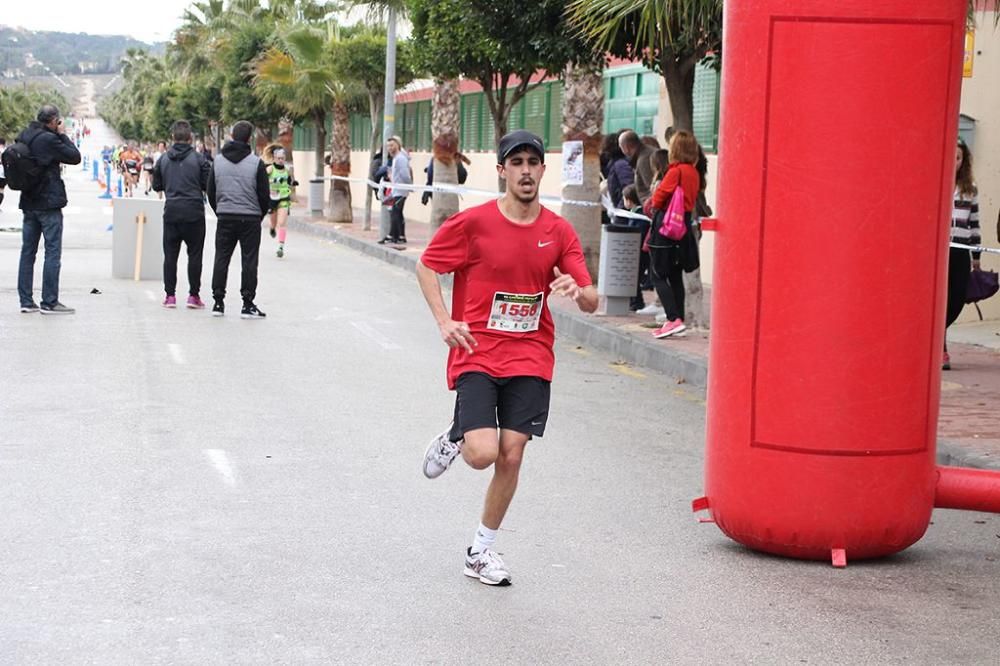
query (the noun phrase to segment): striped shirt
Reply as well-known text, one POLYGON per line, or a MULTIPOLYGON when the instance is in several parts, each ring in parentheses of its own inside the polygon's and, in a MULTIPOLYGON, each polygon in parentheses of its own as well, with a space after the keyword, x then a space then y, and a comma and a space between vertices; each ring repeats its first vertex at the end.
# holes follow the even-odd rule
MULTIPOLYGON (((956 189, 954 195, 951 226, 951 242, 974 246, 981 246, 981 241, 978 201, 976 195, 965 195, 956 189)), ((972 252, 973 259, 979 260, 981 252, 972 252)))

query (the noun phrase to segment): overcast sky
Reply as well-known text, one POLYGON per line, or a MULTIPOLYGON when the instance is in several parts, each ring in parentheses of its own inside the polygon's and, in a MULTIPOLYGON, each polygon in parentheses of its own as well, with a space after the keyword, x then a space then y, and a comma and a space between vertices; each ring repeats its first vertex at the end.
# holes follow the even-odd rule
POLYGON ((168 41, 172 33, 180 24, 184 9, 192 4, 192 0, 51 0, 38 4, 22 0, 1 0, 0 24, 23 27, 31 30, 114 35, 128 35, 145 42, 168 41))
MULTIPOLYGON (((49 31, 106 35, 127 35, 148 43, 170 41, 172 33, 181 23, 184 10, 193 4, 193 0, 49 0, 41 6, 27 0, 0 0, 0 25, 17 26, 37 31, 49 31)), ((346 23, 352 23, 362 19, 364 12, 353 10, 346 14, 346 23)), ((402 37, 409 31, 401 25, 398 31, 402 37)))

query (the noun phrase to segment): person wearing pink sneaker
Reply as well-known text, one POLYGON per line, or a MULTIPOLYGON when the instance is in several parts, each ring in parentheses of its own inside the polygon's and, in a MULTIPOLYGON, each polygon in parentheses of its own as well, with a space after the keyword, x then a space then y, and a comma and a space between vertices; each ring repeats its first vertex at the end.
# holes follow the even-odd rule
POLYGON ((696 244, 692 250, 689 237, 691 233, 691 217, 700 188, 700 177, 695 166, 699 157, 699 147, 694 135, 686 131, 677 131, 671 139, 669 149, 669 167, 647 203, 647 212, 653 220, 653 226, 649 236, 650 258, 650 273, 656 292, 665 311, 666 319, 663 325, 651 333, 655 338, 660 339, 678 335, 686 330, 683 319, 685 294, 682 273, 697 262, 696 244), (678 185, 683 188, 686 234, 681 240, 670 240, 659 232, 663 222, 663 212, 667 209, 678 185))
POLYGON ((177 264, 182 242, 187 246, 189 291, 186 307, 192 309, 203 309, 204 305, 199 296, 201 284, 202 260, 206 230, 204 200, 210 166, 201 154, 193 149, 191 125, 186 121, 180 120, 174 123, 171 129, 174 141, 173 146, 159 157, 153 168, 152 186, 155 191, 165 193, 163 220, 164 278, 165 297, 163 307, 176 308, 177 264))

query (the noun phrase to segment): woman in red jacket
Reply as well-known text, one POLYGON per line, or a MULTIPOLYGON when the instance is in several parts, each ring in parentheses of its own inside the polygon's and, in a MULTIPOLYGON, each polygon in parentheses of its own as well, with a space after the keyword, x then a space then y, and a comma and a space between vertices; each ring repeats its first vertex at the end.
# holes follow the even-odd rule
POLYGON ((666 210, 678 185, 682 187, 684 195, 685 223, 690 234, 691 215, 700 189, 700 177, 695 167, 699 157, 699 147, 694 135, 686 131, 677 131, 672 138, 669 147, 669 168, 646 205, 653 211, 653 227, 649 236, 650 258, 650 271, 654 287, 665 310, 666 318, 663 326, 653 331, 654 338, 664 338, 681 333, 686 329, 683 319, 684 303, 683 267, 687 264, 685 253, 689 244, 685 240, 675 241, 667 238, 658 232, 663 220, 662 211, 666 210))

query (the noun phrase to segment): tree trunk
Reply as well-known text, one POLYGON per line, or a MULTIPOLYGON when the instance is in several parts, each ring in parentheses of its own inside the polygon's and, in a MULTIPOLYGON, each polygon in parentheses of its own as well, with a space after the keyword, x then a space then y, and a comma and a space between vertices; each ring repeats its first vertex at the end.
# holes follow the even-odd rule
MULTIPOLYGON (((347 106, 342 102, 335 102, 333 109, 331 156, 331 175, 347 177, 350 175, 351 157, 349 114, 347 106)), ((352 223, 353 219, 350 183, 345 181, 333 180, 330 191, 330 221, 337 223, 352 223)))
POLYGON ((319 178, 324 178, 324 160, 327 135, 325 125, 326 111, 320 110, 313 113, 313 121, 316 127, 316 133, 314 177, 319 178))
MULTIPOLYGON (((683 273, 683 279, 685 290, 685 322, 687 326, 706 330, 710 329, 709 310, 704 307, 704 294, 700 274, 700 268, 690 273, 683 273)), ((702 234, 700 228, 696 227, 691 233, 696 233, 696 240, 700 242, 702 234)))
MULTIPOLYGON (((369 162, 374 159, 375 155, 382 143, 381 139, 382 127, 382 117, 384 102, 381 91, 369 91, 369 103, 371 127, 369 153, 369 162)), ((371 225, 374 194, 374 190, 366 186, 365 207, 365 213, 363 229, 367 231, 371 229, 371 225)))
MULTIPOLYGON (((577 159, 583 159, 583 183, 579 185, 563 184, 562 199, 599 203, 600 162, 599 157, 604 115, 604 99, 602 73, 600 68, 569 65, 566 69, 563 103, 562 132, 564 142, 575 141, 582 142, 583 153, 577 159)), ((595 284, 597 279, 601 228, 601 210, 599 206, 582 206, 563 204, 562 214, 572 225, 580 239, 588 269, 595 284)))
MULTIPOLYGON (((458 185, 457 157, 459 138, 458 133, 460 125, 460 99, 458 79, 437 80, 432 105, 433 167, 434 184, 458 185)), ((459 211, 459 195, 435 192, 431 199, 431 233, 437 230, 446 219, 459 211)))
POLYGON ((289 118, 285 117, 280 119, 278 123, 278 130, 277 141, 285 149, 286 155, 286 160, 293 163, 294 124, 289 118))
MULTIPOLYGON (((493 89, 494 83, 493 78, 478 81, 485 92, 485 96, 494 125, 494 151, 498 152, 499 141, 508 131, 510 112, 513 106, 509 103, 507 84, 510 78, 510 74, 506 74, 501 78, 498 89, 493 89)), ((506 185, 505 180, 498 175, 497 184, 498 192, 506 192, 506 185)))
POLYGON ((693 93, 695 74, 695 66, 699 58, 692 54, 676 56, 665 54, 661 62, 661 70, 666 87, 673 117, 672 126, 675 130, 685 130, 693 133, 693 93))

